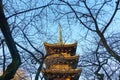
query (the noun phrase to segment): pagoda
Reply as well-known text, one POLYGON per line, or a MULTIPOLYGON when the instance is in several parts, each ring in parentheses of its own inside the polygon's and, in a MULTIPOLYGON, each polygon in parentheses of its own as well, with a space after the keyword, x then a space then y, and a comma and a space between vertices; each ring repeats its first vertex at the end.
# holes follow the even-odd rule
POLYGON ((42 73, 45 79, 46 80, 79 80, 79 77, 82 70, 80 67, 78 70, 77 66, 79 58, 79 55, 76 55, 76 52, 77 42, 71 44, 67 44, 63 43, 62 39, 62 35, 61 28, 60 26, 59 31, 58 43, 52 44, 45 42, 44 45, 46 52, 46 57, 44 61, 46 68, 44 69, 42 69, 42 73))

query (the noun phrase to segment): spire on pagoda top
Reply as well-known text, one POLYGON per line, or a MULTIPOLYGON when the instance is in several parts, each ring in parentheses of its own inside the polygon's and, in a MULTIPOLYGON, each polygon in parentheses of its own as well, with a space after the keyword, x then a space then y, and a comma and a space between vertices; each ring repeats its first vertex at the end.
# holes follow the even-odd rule
POLYGON ((62 37, 62 28, 60 24, 59 23, 58 34, 58 44, 63 44, 62 37))

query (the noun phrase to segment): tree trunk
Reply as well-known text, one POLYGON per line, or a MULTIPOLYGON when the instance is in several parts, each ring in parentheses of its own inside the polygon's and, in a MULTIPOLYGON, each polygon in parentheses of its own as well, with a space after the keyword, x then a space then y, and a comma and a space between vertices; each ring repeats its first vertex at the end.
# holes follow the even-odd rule
POLYGON ((12 61, 8 66, 6 70, 0 78, 0 80, 9 80, 13 78, 15 74, 21 63, 20 55, 19 54, 16 46, 11 34, 9 26, 4 13, 3 9, 2 0, 0 0, 0 28, 3 34, 7 45, 11 55, 12 59, 12 61))

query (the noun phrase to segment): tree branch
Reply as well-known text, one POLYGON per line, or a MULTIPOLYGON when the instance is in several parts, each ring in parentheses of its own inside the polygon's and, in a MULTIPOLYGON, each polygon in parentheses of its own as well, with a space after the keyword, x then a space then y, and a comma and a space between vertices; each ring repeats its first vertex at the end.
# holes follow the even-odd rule
POLYGON ((81 21, 76 12, 71 5, 67 2, 63 0, 59 0, 61 1, 68 5, 75 15, 79 22, 83 25, 85 26, 83 27, 85 27, 89 30, 94 31, 92 32, 96 32, 97 31, 90 28, 85 24, 81 21))
POLYGON ((103 34, 99 31, 97 32, 103 44, 103 45, 109 54, 113 57, 118 61, 120 62, 120 56, 118 55, 116 54, 118 53, 116 53, 109 47, 105 38, 103 34))
POLYGON ((114 11, 113 14, 108 22, 102 32, 104 35, 104 33, 109 26, 113 20, 117 12, 119 3, 120 3, 120 0, 117 0, 116 2, 116 6, 114 11))
POLYGON ((36 62, 41 63, 35 56, 33 53, 26 49, 22 46, 16 42, 15 43, 16 45, 22 49, 27 52, 34 58, 36 62))
POLYGON ((86 1, 83 1, 84 4, 86 8, 91 16, 91 18, 93 19, 95 26, 97 32, 99 29, 97 22, 97 21, 94 17, 90 9, 87 5, 86 1))
POLYGON ((44 8, 48 6, 52 5, 52 3, 47 3, 49 4, 38 7, 26 10, 18 12, 15 13, 7 17, 6 19, 8 19, 16 15, 17 15, 28 12, 33 11, 39 9, 44 8))

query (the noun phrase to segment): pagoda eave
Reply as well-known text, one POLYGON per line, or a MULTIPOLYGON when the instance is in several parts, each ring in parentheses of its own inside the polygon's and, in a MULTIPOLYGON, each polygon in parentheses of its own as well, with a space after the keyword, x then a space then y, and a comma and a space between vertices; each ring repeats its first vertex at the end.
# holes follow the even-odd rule
POLYGON ((78 69, 67 69, 69 70, 63 69, 50 69, 42 70, 42 74, 43 73, 56 74, 56 73, 61 74, 65 73, 66 74, 76 74, 81 73, 82 69, 80 68, 78 69))
POLYGON ((74 59, 78 60, 79 59, 79 55, 71 56, 62 56, 58 54, 59 55, 54 55, 56 56, 52 55, 45 58, 47 59, 44 60, 48 60, 54 58, 64 58, 66 60, 74 60, 74 59))
POLYGON ((42 70, 42 72, 44 75, 45 76, 49 77, 50 80, 52 80, 56 78, 60 80, 67 80, 65 79, 60 79, 63 78, 67 78, 68 77, 72 80, 78 80, 82 70, 80 67, 80 69, 76 69, 64 70, 54 70, 56 69, 51 70, 45 69, 47 70, 42 70), (59 75, 59 76, 58 77, 58 75, 59 75))
POLYGON ((64 47, 62 46, 67 47, 76 47, 77 46, 77 42, 76 42, 69 44, 63 44, 65 43, 61 44, 57 44, 59 43, 53 44, 49 44, 51 43, 44 42, 44 46, 55 47, 64 47))

